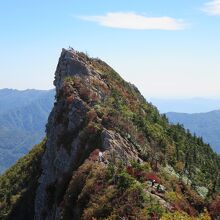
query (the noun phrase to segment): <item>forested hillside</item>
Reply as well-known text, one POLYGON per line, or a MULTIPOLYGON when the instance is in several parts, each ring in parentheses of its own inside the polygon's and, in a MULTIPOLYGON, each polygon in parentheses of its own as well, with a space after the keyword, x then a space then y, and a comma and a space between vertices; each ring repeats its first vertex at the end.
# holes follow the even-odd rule
POLYGON ((30 220, 34 218, 34 203, 35 193, 38 183, 38 179, 41 173, 41 161, 42 155, 44 151, 45 145, 45 140, 40 143, 40 144, 36 146, 25 156, 21 159, 17 161, 16 165, 13 166, 4 173, 0 178, 0 219, 30 219, 30 220))
POLYGON ((38 143, 45 135, 45 126, 54 101, 54 90, 45 91, 35 90, 28 90, 22 91, 7 89, 2 89, 0 92, 0 173, 10 166, 15 163, 17 159, 23 156, 30 150, 32 146, 38 143))
POLYGON ((194 133, 198 136, 202 137, 205 142, 210 144, 214 151, 218 153, 220 153, 220 110, 215 110, 217 111, 213 111, 205 113, 188 114, 171 112, 166 114, 169 119, 171 123, 178 124, 176 123, 182 124, 187 130, 188 128, 193 135, 194 133))

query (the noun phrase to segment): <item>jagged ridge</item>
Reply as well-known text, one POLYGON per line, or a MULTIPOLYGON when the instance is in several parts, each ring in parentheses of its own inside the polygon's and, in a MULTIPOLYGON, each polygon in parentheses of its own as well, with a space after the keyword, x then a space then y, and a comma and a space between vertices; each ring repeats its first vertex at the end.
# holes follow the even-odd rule
MULTIPOLYGON (((141 160, 151 161, 153 166, 155 161, 164 164, 168 163, 173 166, 178 168, 182 172, 187 172, 192 181, 194 176, 199 185, 203 184, 201 180, 197 180, 197 174, 194 169, 193 160, 197 158, 196 152, 200 151, 201 156, 198 160, 196 166, 199 172, 203 172, 204 178, 209 180, 211 185, 212 181, 208 171, 204 172, 207 167, 199 160, 207 157, 207 150, 212 157, 217 162, 217 157, 211 150, 208 145, 204 144, 197 138, 185 133, 181 127, 169 125, 166 118, 160 116, 156 108, 146 103, 144 99, 135 87, 127 83, 111 68, 99 59, 91 59, 84 54, 71 50, 72 51, 63 50, 57 69, 54 82, 57 92, 57 102, 50 118, 47 131, 48 139, 46 152, 43 159, 43 174, 41 178, 41 184, 38 190, 35 209, 38 213, 35 218, 40 219, 41 210, 48 219, 59 218, 62 212, 60 207, 60 203, 65 192, 53 201, 49 211, 42 210, 46 207, 48 200, 46 191, 48 187, 52 187, 54 191, 61 186, 57 182, 58 179, 66 179, 66 182, 61 184, 64 189, 68 184, 73 172, 88 156, 95 148, 105 150, 110 159, 113 153, 117 159, 128 163, 132 160, 141 160), (183 137, 178 140, 178 135, 183 137), (178 142, 183 142, 181 147, 178 142)), ((218 170, 216 164, 209 164, 211 170, 218 170)), ((207 158, 206 162, 210 163, 207 158)))
MULTIPOLYGON (((219 192, 219 183, 211 173, 218 174, 220 166, 219 157, 211 149, 209 145, 203 143, 202 140, 185 132, 181 126, 170 125, 164 115, 160 115, 155 107, 145 101, 136 87, 124 81, 114 70, 101 60, 90 58, 84 54, 71 50, 63 50, 56 70, 54 84, 56 88, 56 102, 48 120, 46 149, 42 159, 42 173, 40 178, 35 200, 35 219, 90 219, 94 217, 98 219, 117 219, 122 216, 137 219, 147 219, 153 215, 162 216, 165 209, 169 213, 175 211, 184 211, 185 215, 198 216, 207 204, 204 199, 219 192), (150 187, 147 182, 152 176, 162 183, 166 189, 165 195, 158 195, 154 188, 150 187), (105 158, 107 165, 97 162, 97 149, 105 152, 105 158), (209 185, 207 189, 202 186, 209 185)), ((165 213, 163 218, 167 219, 165 213)))

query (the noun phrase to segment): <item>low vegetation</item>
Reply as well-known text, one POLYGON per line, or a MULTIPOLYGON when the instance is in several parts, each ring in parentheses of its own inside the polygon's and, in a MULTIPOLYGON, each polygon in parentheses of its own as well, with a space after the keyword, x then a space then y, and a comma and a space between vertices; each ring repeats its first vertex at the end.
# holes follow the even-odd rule
MULTIPOLYGON (((70 182, 63 201, 59 206, 63 209, 62 216, 62 220, 75 218, 85 220, 90 219, 128 219, 141 219, 145 220, 150 219, 183 219, 185 220, 190 219, 199 220, 197 219, 210 220, 210 216, 206 210, 202 209, 200 213, 196 211, 195 207, 190 202, 189 192, 183 193, 174 192, 175 188, 171 189, 174 191, 167 191, 159 197, 155 197, 155 192, 151 191, 155 189, 149 185, 150 181, 140 181, 139 177, 135 177, 130 174, 130 168, 138 169, 134 166, 125 167, 120 164, 110 164, 106 165, 90 158, 74 173, 70 182), (172 211, 166 208, 166 205, 161 205, 161 201, 173 208, 172 211)), ((147 163, 143 163, 139 169, 144 173, 149 173, 149 168, 147 163)), ((172 178, 169 182, 162 182, 163 186, 167 188, 166 184, 171 184, 172 178)))
POLYGON ((5 172, 0 178, 0 219, 4 220, 5 219, 14 219, 18 220, 29 219, 33 219, 34 213, 34 203, 35 193, 37 186, 39 177, 41 173, 41 158, 44 151, 45 140, 40 143, 40 144, 36 146, 25 156, 21 159, 17 161, 17 163, 5 172))
MULTIPOLYGON (((81 53, 82 60, 100 73, 103 85, 95 81, 91 81, 89 85, 78 77, 69 77, 65 82, 77 89, 80 96, 87 104, 90 110, 87 116, 88 127, 94 128, 94 134, 98 129, 100 133, 103 128, 114 130, 135 146, 142 160, 147 161, 148 172, 141 169, 138 164, 134 165, 125 172, 120 173, 120 179, 117 185, 118 190, 125 190, 131 187, 136 180, 142 184, 147 181, 151 177, 160 181, 168 188, 164 199, 171 204, 176 212, 184 212, 185 215, 198 217, 205 207, 210 207, 209 203, 220 193, 220 182, 216 181, 216 176, 219 176, 220 161, 220 157, 214 153, 209 145, 204 143, 202 139, 192 135, 180 125, 170 125, 165 115, 160 115, 157 109, 149 103, 147 103, 136 87, 126 82, 110 67, 102 61, 98 59, 92 59, 81 53), (197 192, 197 188, 205 186, 208 192, 204 197, 197 192), (93 95, 95 88, 100 91, 104 98, 93 95), (172 173, 166 173, 164 168, 168 165, 173 169, 172 173)), ((157 204, 154 209, 159 205, 157 204)))

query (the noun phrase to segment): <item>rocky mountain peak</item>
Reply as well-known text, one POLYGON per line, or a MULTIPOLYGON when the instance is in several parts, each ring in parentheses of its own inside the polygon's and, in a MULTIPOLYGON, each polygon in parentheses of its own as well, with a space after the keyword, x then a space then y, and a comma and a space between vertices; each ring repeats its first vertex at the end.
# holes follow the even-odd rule
POLYGON ((157 109, 145 100, 136 87, 125 81, 110 67, 104 62, 99 59, 90 58, 86 54, 75 51, 71 49, 67 50, 63 49, 59 61, 55 75, 56 99, 46 127, 47 138, 31 152, 8 171, 0 179, 0 219, 7 219, 64 220, 74 219, 79 220, 102 219, 203 219, 210 220, 209 214, 215 219, 219 214, 219 199, 220 185, 219 181, 220 159, 202 139, 192 135, 180 125, 169 124, 165 115, 160 115, 157 109), (203 211, 208 208, 209 213, 203 211), (210 200, 210 204, 206 203, 210 200))
POLYGON ((56 72, 55 73, 55 79, 54 84, 57 89, 59 89, 64 79, 67 77, 78 75, 80 76, 85 75, 89 75, 90 72, 87 61, 84 58, 83 60, 83 56, 80 56, 80 53, 72 49, 62 49, 62 51, 57 68, 56 72))
POLYGON ((111 69, 108 65, 98 59, 92 59, 85 55, 74 50, 69 50, 63 49, 57 67, 54 84, 56 87, 56 93, 57 100, 49 117, 47 128, 47 136, 46 149, 42 161, 42 167, 43 171, 39 181, 40 183, 37 192, 35 204, 35 219, 41 219, 42 216, 46 216, 46 219, 59 219, 60 212, 59 201, 54 201, 48 206, 50 196, 48 190, 53 186, 63 184, 63 179, 68 182, 68 174, 70 178, 72 173, 94 150, 98 149, 102 151, 106 151, 106 156, 110 158, 113 153, 124 160, 134 159, 138 159, 138 153, 134 145, 124 138, 118 133, 113 130, 108 128, 105 124, 101 110, 103 103, 109 99, 112 92, 110 83, 107 78, 105 71, 111 69))

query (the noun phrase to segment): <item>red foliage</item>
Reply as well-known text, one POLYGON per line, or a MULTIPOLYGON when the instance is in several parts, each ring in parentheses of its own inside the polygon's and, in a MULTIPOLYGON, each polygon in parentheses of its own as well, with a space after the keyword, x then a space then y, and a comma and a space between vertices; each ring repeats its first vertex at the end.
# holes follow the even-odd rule
POLYGON ((80 95, 83 100, 88 101, 90 96, 91 92, 86 86, 82 86, 79 90, 80 95))
POLYGON ((133 176, 134 170, 132 166, 127 166, 127 173, 128 173, 132 176, 133 176))
POLYGON ((88 121, 92 121, 97 118, 97 114, 96 114, 95 110, 91 109, 93 110, 91 110, 88 112, 87 113, 87 117, 88 121))
POLYGON ((96 92, 90 91, 90 96, 89 94, 90 101, 91 101, 95 102, 99 100, 99 96, 96 92))
POLYGON ((135 169, 134 173, 134 177, 139 180, 143 177, 144 177, 144 172, 141 170, 135 169))
POLYGON ((100 90, 101 90, 104 95, 107 95, 109 91, 108 86, 102 81, 95 78, 94 78, 92 79, 91 79, 93 84, 97 86, 99 89, 100 90))
POLYGON ((150 220, 159 220, 159 218, 157 214, 155 213, 151 213, 150 216, 150 220))
POLYGON ((218 197, 213 201, 212 202, 209 207, 211 217, 214 219, 216 219, 220 217, 220 197, 218 197))
POLYGON ((146 179, 151 181, 154 180, 157 182, 155 183, 160 183, 161 181, 160 180, 154 172, 150 172, 150 173, 145 174, 145 177, 146 179))
POLYGON ((93 161, 99 160, 98 159, 99 149, 96 149, 90 154, 89 159, 93 161))
POLYGON ((173 204, 176 210, 179 211, 184 211, 191 215, 192 213, 191 214, 191 209, 188 203, 183 199, 179 200, 181 199, 177 199, 175 202, 175 204, 173 204))
POLYGON ((144 145, 146 140, 145 141, 145 137, 143 133, 137 133, 135 138, 136 138, 137 141, 142 145, 144 145))
POLYGON ((142 170, 133 168, 132 166, 128 166, 127 169, 127 171, 130 175, 139 180, 143 177, 144 177, 144 172, 142 170))
POLYGON ((128 173, 135 178, 140 181, 145 181, 147 180, 146 175, 144 171, 140 169, 132 167, 133 166, 128 166, 127 169, 127 173, 128 173))

